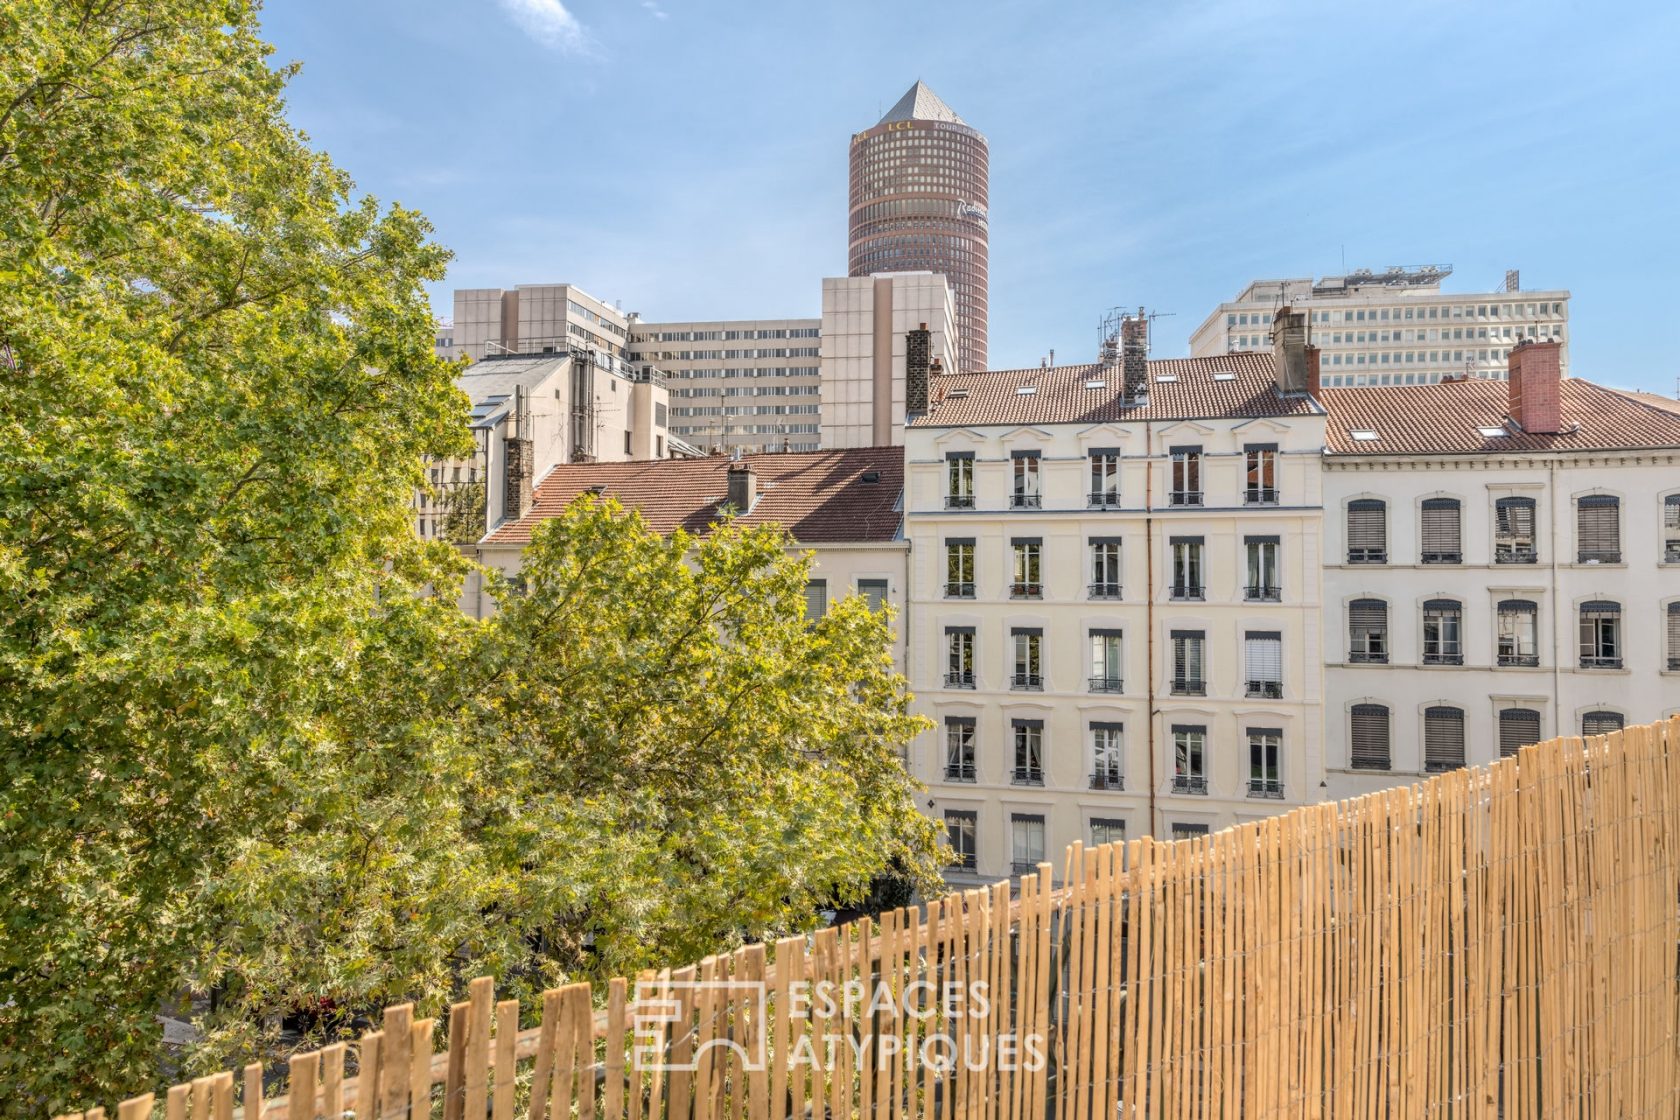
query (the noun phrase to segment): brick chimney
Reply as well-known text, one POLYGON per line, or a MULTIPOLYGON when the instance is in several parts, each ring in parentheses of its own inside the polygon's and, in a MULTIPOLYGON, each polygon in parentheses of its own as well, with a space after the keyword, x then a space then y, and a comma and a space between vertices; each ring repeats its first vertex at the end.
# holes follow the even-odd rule
POLYGON ((1275 361, 1275 377, 1278 391, 1285 395, 1303 395, 1313 391, 1309 386, 1309 361, 1306 342, 1306 313, 1296 312, 1286 305, 1276 311, 1271 332, 1275 361))
POLYGON ((906 333, 906 414, 912 417, 926 414, 929 406, 929 385, 931 373, 931 334, 925 322, 906 333))
POLYGON ((1316 399, 1320 395, 1321 385, 1321 351, 1315 346, 1308 345, 1306 349, 1307 361, 1307 392, 1316 399))
POLYGON ((726 501, 740 516, 750 513, 756 498, 756 476, 752 468, 742 461, 730 466, 727 471, 728 492, 726 501))
POLYGON ((1525 339, 1511 350, 1508 359, 1508 409, 1510 418, 1525 432, 1537 434, 1554 434, 1563 430, 1560 411, 1561 341, 1538 342, 1525 339))
POLYGON ((1148 332, 1149 322, 1141 312, 1135 317, 1129 315, 1123 318, 1120 327, 1120 342, 1123 398, 1130 402, 1141 402, 1147 397, 1149 382, 1148 364, 1149 346, 1148 332))

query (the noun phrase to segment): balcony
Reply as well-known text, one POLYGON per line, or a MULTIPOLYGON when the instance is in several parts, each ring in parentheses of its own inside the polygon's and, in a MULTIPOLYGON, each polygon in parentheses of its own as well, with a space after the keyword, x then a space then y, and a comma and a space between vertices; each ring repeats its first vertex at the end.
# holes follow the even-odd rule
POLYGON ((1124 777, 1117 769, 1103 769, 1090 775, 1089 788, 1095 790, 1124 791, 1124 777))
POLYGON ((971 494, 946 494, 944 501, 945 509, 972 509, 975 505, 975 497, 971 494))
POLYGON ((1172 782, 1172 793, 1179 794, 1206 796, 1208 792, 1207 780, 1205 776, 1174 775, 1172 782))
POLYGON ((1014 860, 1011 865, 1013 874, 1018 875, 1036 874, 1038 867, 1038 861, 1026 860, 1014 860))
POLYGON ((1117 600, 1121 598, 1121 585, 1117 582, 1097 582, 1088 585, 1088 595, 1091 600, 1117 600))
POLYGON ((1088 493, 1088 504, 1090 508, 1103 509, 1116 508, 1120 507, 1120 497, 1117 491, 1097 491, 1088 493))
POLYGON ((1041 507, 1041 495, 1034 493, 1013 493, 1011 497, 1011 507, 1017 509, 1036 509, 1041 507))
POLYGON ((1386 650, 1377 649, 1355 650, 1349 652, 1348 658, 1349 664, 1388 664, 1388 655, 1386 650))
POLYGON ((1123 689, 1123 682, 1119 677, 1092 677, 1088 679, 1089 692, 1097 693, 1121 693, 1123 689))
POLYGON ((1537 564, 1537 551, 1534 547, 1526 545, 1510 545, 1501 543, 1496 545, 1495 558, 1495 564, 1537 564))
POLYGON ((1670 656, 1666 663, 1668 671, 1680 671, 1680 656, 1670 656))
POLYGON ((1247 796, 1251 798, 1275 799, 1281 800, 1285 794, 1281 780, 1252 778, 1247 782, 1247 796))
POLYGON ((976 688, 975 674, 970 670, 962 671, 946 671, 945 676, 945 688, 972 689, 976 688))
POLYGON ((1015 582, 1010 585, 1010 599, 1041 599, 1043 595, 1042 582, 1015 582))
POLYGON ((1169 504, 1173 506, 1181 506, 1198 507, 1203 505, 1203 493, 1198 490, 1174 490, 1169 493, 1169 504))
POLYGON ((1347 555, 1347 563, 1351 565, 1358 564, 1387 564, 1386 548, 1362 548, 1358 549, 1350 548, 1347 555))
POLYGON ((1251 602, 1281 602, 1281 588, 1273 585, 1246 585, 1244 589, 1244 600, 1251 602))
POLYGON ((1425 565, 1438 564, 1458 565, 1462 563, 1462 553, 1457 551, 1428 551, 1421 553, 1420 562, 1425 565))
POLYGON ((1433 653, 1425 652, 1422 657, 1422 663, 1427 666, 1460 666, 1464 663, 1462 653, 1437 652, 1433 653))
POLYGON ((1581 655, 1579 664, 1581 669, 1622 669, 1624 660, 1618 656, 1596 655, 1581 655))
POLYGON ((1582 564, 1618 564, 1622 562, 1622 553, 1618 550, 1594 550, 1584 549, 1578 551, 1578 562, 1582 564))
POLYGON ((1044 783, 1044 774, 1042 768, 1036 767, 1015 767, 1011 773, 1011 784, 1021 786, 1037 786, 1042 787, 1044 783))
POLYGON ((1537 654, 1527 654, 1500 652, 1496 659, 1498 667, 1538 667, 1539 659, 1537 654))
POLYGON ((977 868, 975 852, 960 852, 955 854, 955 858, 948 864, 948 868, 954 870, 973 871, 977 868))
POLYGON ((959 763, 947 763, 944 773, 945 781, 952 782, 974 783, 977 779, 976 767, 973 761, 959 763))
POLYGON ((1680 541, 1670 540, 1665 543, 1663 563, 1680 563, 1680 541))
POLYGON ((1362 770, 1390 771, 1392 769, 1390 756, 1385 752, 1379 755, 1367 753, 1355 753, 1350 760, 1351 769, 1362 770))
POLYGON ((1043 687, 1043 680, 1041 675, 1032 673, 1016 673, 1011 676, 1011 690, 1042 691, 1043 687))
POLYGON ((1175 678, 1171 683, 1171 692, 1175 695, 1181 695, 1202 696, 1206 694, 1206 685, 1204 680, 1192 678, 1175 678))
POLYGON ((1245 696, 1251 698, 1281 699, 1283 693, 1281 681, 1271 680, 1248 680, 1246 684, 1245 696))
POLYGON ((1278 490, 1273 487, 1250 487, 1245 489, 1244 502, 1248 505, 1274 505, 1278 503, 1278 490))
POLYGON ((1205 599, 1205 588, 1200 585, 1181 583, 1173 583, 1170 588, 1170 596, 1173 600, 1188 601, 1201 601, 1205 599))
POLYGON ((975 584, 971 582, 947 582, 945 586, 945 597, 956 599, 975 599, 975 584))

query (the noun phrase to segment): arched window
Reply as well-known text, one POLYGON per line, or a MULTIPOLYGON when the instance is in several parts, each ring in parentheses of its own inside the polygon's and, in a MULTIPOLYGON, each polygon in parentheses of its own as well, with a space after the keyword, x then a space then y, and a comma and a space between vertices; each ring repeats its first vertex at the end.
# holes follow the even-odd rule
POLYGON ((1387 663, 1389 655, 1387 605, 1385 601, 1378 599, 1359 599, 1349 602, 1349 662, 1354 663, 1387 663))
POLYGON ((1349 564, 1386 564, 1386 504, 1380 499, 1358 499, 1350 502, 1347 508, 1347 556, 1349 564))
POLYGON ((1588 495, 1577 499, 1578 545, 1578 562, 1583 563, 1619 563, 1621 559, 1619 523, 1619 499, 1611 495, 1588 495))
POLYGON ((1541 719, 1538 710, 1514 708, 1502 710, 1499 714, 1499 745, 1501 758, 1515 755, 1521 747, 1539 742, 1541 737, 1541 719))
POLYGON ((1389 708, 1380 704, 1367 703, 1354 705, 1351 710, 1350 725, 1350 762, 1353 769, 1387 770, 1391 768, 1390 755, 1390 727, 1389 708))
POLYGON ((1622 729, 1624 725, 1624 718, 1620 713, 1602 710, 1585 713, 1582 719, 1582 736, 1604 735, 1622 729))
POLYGON ((1463 610, 1460 602, 1450 599, 1430 599, 1423 604, 1423 641, 1422 658, 1425 665, 1463 665, 1462 628, 1463 610))
POLYGON ((1523 497, 1506 497, 1495 500, 1495 562, 1502 564, 1533 563, 1537 562, 1536 535, 1536 503, 1534 499, 1523 497))
POLYGON ((1425 564, 1457 564, 1462 562, 1461 523, 1461 505, 1456 498, 1432 498, 1422 502, 1421 519, 1421 550, 1420 561, 1425 564))
POLYGON ((1581 604, 1579 614, 1579 662, 1582 669, 1597 668, 1621 669, 1622 665, 1621 612, 1619 603, 1612 601, 1589 601, 1581 604))
POLYGON ((1445 706, 1434 706, 1426 709, 1424 715, 1424 751, 1425 769, 1433 773, 1459 768, 1465 765, 1465 721, 1462 709, 1445 706))

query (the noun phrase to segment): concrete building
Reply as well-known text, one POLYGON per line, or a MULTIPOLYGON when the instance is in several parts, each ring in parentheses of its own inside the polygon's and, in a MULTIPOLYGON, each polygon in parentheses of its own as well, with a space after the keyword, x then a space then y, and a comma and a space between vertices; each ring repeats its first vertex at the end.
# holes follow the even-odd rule
POLYGON ((1680 410, 1673 402, 1561 377, 1561 341, 1513 346, 1507 384, 1480 381, 1321 392, 1329 417, 1324 464, 1326 731, 1329 794, 1340 797, 1410 781, 1429 771, 1485 763, 1528 742, 1655 720, 1680 712, 1680 410))
POLYGON ((1145 319, 1128 319, 1097 364, 936 377, 928 411, 906 427, 906 530, 910 539, 909 674, 918 709, 938 726, 915 745, 910 761, 959 854, 953 877, 995 879, 1044 858, 1075 839, 1098 843, 1128 835, 1189 835, 1320 799, 1323 769, 1320 575, 1322 410, 1309 394, 1304 324, 1294 324, 1281 363, 1268 353, 1149 361, 1145 319))
POLYGON ((443 319, 438 319, 435 324, 434 341, 434 352, 438 357, 447 358, 452 358, 456 356, 453 325, 451 321, 443 319))
POLYGON ((464 354, 474 361, 499 354, 563 353, 572 348, 596 352, 598 363, 614 372, 629 373, 625 367, 628 337, 628 318, 621 310, 570 284, 528 284, 509 289, 457 289, 454 293, 453 356, 464 354))
POLYGON ((644 322, 633 312, 629 319, 629 359, 636 367, 654 366, 664 374, 671 389, 670 435, 700 448, 745 453, 816 450, 820 444, 821 398, 819 389, 821 321, 817 319, 744 320, 689 322, 644 322))
MULTIPOLYGON (((899 447, 742 456, 738 461, 719 455, 693 459, 607 464, 568 464, 557 467, 544 478, 526 515, 489 535, 475 550, 480 562, 511 575, 518 573, 522 552, 537 524, 559 515, 581 493, 591 490, 639 511, 653 530, 666 535, 679 529, 703 536, 731 505, 744 525, 779 524, 815 556, 807 591, 807 610, 819 615, 838 599, 855 593, 895 607, 899 622, 895 654, 903 665, 908 544, 902 530, 903 454, 899 447)), ((475 576, 465 588, 463 607, 477 618, 495 609, 475 576)))
POLYGON ((821 441, 825 448, 902 444, 908 406, 906 384, 912 353, 922 381, 954 370, 957 361, 954 301, 945 276, 924 272, 824 279, 822 288, 821 441))
POLYGON ((1452 271, 1449 265, 1356 272, 1342 276, 1254 281, 1232 301, 1218 306, 1190 335, 1191 355, 1204 356, 1267 348, 1274 315, 1284 305, 1307 313, 1312 344, 1321 351, 1323 385, 1339 387, 1434 384, 1448 378, 1504 379, 1509 352, 1522 340, 1560 342, 1563 367, 1567 374, 1568 291, 1559 290, 1520 291, 1517 271, 1507 273, 1507 290, 1478 293, 1441 292, 1441 283, 1452 271))
POLYGON ((956 308, 959 366, 962 371, 984 370, 987 364, 989 155, 985 137, 966 123, 919 80, 874 126, 852 136, 849 165, 849 275, 857 278, 882 273, 930 271, 948 276, 956 308))
POLYGON ((563 463, 662 459, 673 453, 667 429, 668 391, 657 370, 633 371, 620 360, 608 368, 591 352, 576 349, 560 354, 496 354, 471 364, 455 381, 471 402, 470 428, 476 446, 472 458, 427 463, 427 487, 415 493, 416 530, 423 537, 472 542, 530 511, 535 484, 563 463))

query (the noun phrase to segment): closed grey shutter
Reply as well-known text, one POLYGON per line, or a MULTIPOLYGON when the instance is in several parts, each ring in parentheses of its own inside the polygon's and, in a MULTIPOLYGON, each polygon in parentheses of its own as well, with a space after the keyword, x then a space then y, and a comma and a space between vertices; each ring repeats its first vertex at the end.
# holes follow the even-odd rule
POLYGON ((1577 505, 1578 533, 1578 561, 1584 562, 1616 563, 1620 561, 1619 512, 1619 501, 1615 496, 1601 495, 1589 495, 1579 499, 1577 505))
POLYGON ((1510 757, 1516 754, 1520 748, 1540 741, 1540 715, 1538 711, 1527 709, 1507 709, 1500 712, 1499 723, 1499 744, 1501 757, 1510 757))
POLYGON ((1425 710, 1425 741, 1424 745, 1425 767, 1427 771, 1442 771, 1462 767, 1465 762, 1465 739, 1463 710, 1450 707, 1430 707, 1425 710))
POLYGON ((1457 499, 1437 498, 1425 500, 1422 505, 1422 543, 1421 562, 1426 563, 1458 563, 1462 560, 1460 503, 1457 499))
POLYGON ((1386 563, 1386 507, 1384 501, 1373 499, 1350 501, 1347 516, 1348 562, 1353 563, 1386 563))
POLYGON ((1359 661, 1385 661, 1387 656, 1386 632, 1387 606, 1385 601, 1374 599, 1353 600, 1349 605, 1350 660, 1359 661))
POLYGON ((1352 767, 1386 770, 1390 768, 1389 731, 1389 711, 1385 706, 1376 704, 1359 704, 1353 706, 1351 714, 1351 742, 1350 759, 1352 767))
POLYGON ((1680 670, 1680 601, 1668 604, 1666 629, 1667 641, 1667 669, 1672 670, 1680 670))
POLYGON ((1680 494, 1668 495, 1664 500, 1663 523, 1663 562, 1668 563, 1680 563, 1680 494))
POLYGON ((1582 730, 1583 736, 1605 735, 1622 729, 1624 722, 1621 714, 1608 711, 1587 712, 1583 717, 1582 730))

